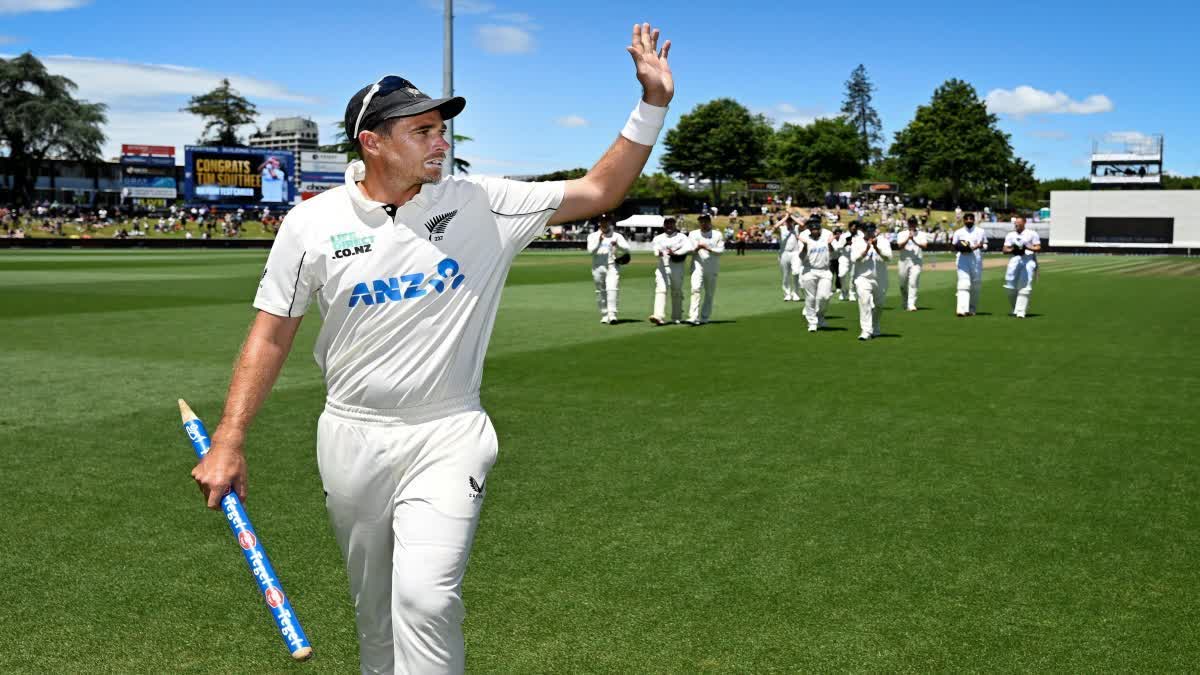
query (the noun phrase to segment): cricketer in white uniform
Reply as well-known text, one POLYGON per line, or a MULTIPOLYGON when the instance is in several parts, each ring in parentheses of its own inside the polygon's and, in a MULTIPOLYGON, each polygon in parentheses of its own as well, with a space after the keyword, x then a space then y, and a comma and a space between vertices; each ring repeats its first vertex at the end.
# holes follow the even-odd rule
POLYGON ((869 340, 880 335, 880 321, 883 303, 886 297, 888 275, 887 265, 892 256, 891 247, 886 237, 877 236, 876 225, 870 222, 865 222, 860 225, 860 235, 853 239, 851 256, 853 261, 855 273, 854 282, 856 287, 860 318, 860 333, 859 340, 869 340))
POLYGON ((785 214, 778 224, 779 232, 779 260, 782 282, 782 289, 785 302, 802 300, 797 292, 796 276, 793 272, 793 262, 798 246, 797 234, 795 221, 790 214, 785 214))
POLYGON ((907 311, 917 311, 918 292, 922 266, 924 249, 929 245, 927 234, 919 228, 919 220, 915 217, 910 217, 907 222, 907 229, 901 231, 897 236, 896 245, 899 250, 899 263, 898 267, 900 295, 907 311))
POLYGON ((1011 255, 1006 269, 1004 286, 1007 291, 1012 309, 1011 315, 1020 318, 1025 318, 1038 266, 1036 254, 1041 251, 1040 237, 1036 231, 1026 229, 1026 219, 1018 215, 1014 220, 1014 230, 1007 234, 1004 243, 1003 251, 1011 255))
POLYGON ((962 317, 976 314, 982 282, 983 252, 986 246, 986 235, 983 229, 975 227, 975 217, 973 213, 964 213, 963 218, 964 226, 954 231, 951 241, 952 246, 957 252, 956 258, 957 278, 956 301, 956 315, 962 317))
POLYGON ((606 212, 599 217, 600 229, 589 234, 587 241, 587 249, 592 257, 592 275, 596 290, 597 303, 602 323, 611 324, 617 321, 619 293, 620 267, 618 259, 629 252, 630 247, 624 236, 613 231, 613 217, 606 212))
POLYGON ((667 323, 666 314, 666 304, 668 290, 671 297, 671 322, 681 323, 682 319, 683 286, 686 267, 687 254, 691 252, 691 240, 676 228, 676 218, 666 217, 663 224, 664 231, 657 235, 652 241, 652 249, 658 263, 655 269, 655 291, 653 311, 648 321, 658 326, 667 323))
POLYGON ((273 385, 309 302, 315 299, 324 320, 313 351, 327 386, 327 403, 317 427, 318 461, 332 526, 345 559, 356 616, 363 673, 463 673, 465 666, 461 583, 497 449, 496 434, 479 401, 482 366, 506 275, 515 255, 550 223, 582 220, 618 204, 641 171, 657 137, 674 89, 667 58, 670 42, 658 50, 658 31, 645 24, 636 26, 630 50, 644 94, 619 137, 585 177, 567 182, 529 183, 483 178, 441 178, 447 149, 445 121, 464 108, 463 98, 431 99, 401 77, 389 76, 353 95, 346 109, 345 124, 363 159, 347 168, 345 184, 297 206, 288 214, 270 254, 254 304, 259 310, 241 353, 210 452, 192 472, 212 509, 229 489, 246 496, 245 431, 273 385))
POLYGON ((710 318, 716 291, 721 256, 725 249, 725 241, 721 232, 713 230, 710 216, 704 214, 699 217, 700 229, 689 232, 693 269, 691 277, 691 295, 689 311, 689 323, 693 325, 707 324, 710 318))
POLYGON ((851 246, 853 241, 858 235, 858 221, 852 221, 847 225, 847 230, 838 235, 831 246, 838 256, 838 275, 840 286, 840 299, 844 301, 856 301, 854 282, 855 277, 851 257, 851 246))
POLYGON ((825 325, 825 313, 829 300, 832 296, 833 275, 830 269, 831 249, 833 241, 833 233, 822 227, 822 218, 818 215, 813 215, 807 220, 806 231, 799 236, 800 244, 801 282, 805 295, 805 307, 804 314, 807 321, 809 332, 815 332, 825 325))

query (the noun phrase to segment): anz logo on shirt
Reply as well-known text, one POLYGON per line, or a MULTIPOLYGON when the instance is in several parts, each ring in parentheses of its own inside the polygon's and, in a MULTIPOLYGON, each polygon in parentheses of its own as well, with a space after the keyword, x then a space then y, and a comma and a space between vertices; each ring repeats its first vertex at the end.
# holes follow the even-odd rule
POLYGON ((465 280, 465 274, 460 273, 460 264, 452 258, 444 258, 437 266, 436 275, 427 276, 422 273, 415 273, 358 283, 353 287, 349 300, 349 307, 353 308, 360 304, 370 306, 405 300, 415 300, 427 295, 434 291, 439 294, 449 289, 457 289, 465 280))

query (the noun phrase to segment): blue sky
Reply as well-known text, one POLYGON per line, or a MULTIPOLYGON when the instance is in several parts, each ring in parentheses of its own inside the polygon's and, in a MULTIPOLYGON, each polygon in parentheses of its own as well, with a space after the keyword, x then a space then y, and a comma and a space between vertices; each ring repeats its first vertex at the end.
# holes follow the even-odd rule
MULTIPOLYGON (((469 100, 455 130, 476 139, 458 148, 480 174, 524 174, 591 165, 614 138, 640 93, 625 46, 634 21, 649 20, 673 40, 671 59, 678 89, 666 126, 702 102, 728 96, 780 123, 836 114, 851 70, 863 62, 877 88, 875 101, 888 143, 943 81, 953 76, 970 82, 998 113, 1019 155, 1032 162, 1039 177, 1084 176, 1093 137, 1164 133, 1166 170, 1183 175, 1200 174, 1200 84, 1193 34, 1200 17, 1195 4, 1171 0, 1144 7, 1135 3, 1022 2, 992 3, 936 2, 766 3, 503 0, 456 0, 455 90, 469 100)), ((434 96, 442 90, 442 21, 440 0, 264 3, 220 0, 170 4, 157 0, 0 0, 0 55, 31 51, 80 85, 80 97, 110 105, 107 155, 117 154, 121 143, 184 145, 199 136, 199 119, 178 111, 190 94, 206 91, 224 76, 260 107, 262 126, 274 116, 301 114, 317 120, 327 143, 350 95, 383 74, 400 73, 434 96)), ((647 170, 657 169, 657 150, 647 170)))

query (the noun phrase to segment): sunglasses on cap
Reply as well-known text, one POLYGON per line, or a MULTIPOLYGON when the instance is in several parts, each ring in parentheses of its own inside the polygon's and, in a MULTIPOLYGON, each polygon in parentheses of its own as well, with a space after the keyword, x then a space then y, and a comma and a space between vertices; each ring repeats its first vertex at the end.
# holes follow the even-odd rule
POLYGON ((412 83, 400 76, 390 75, 382 78, 373 85, 364 98, 354 126, 354 133, 350 138, 356 138, 361 130, 361 124, 371 101, 376 96, 386 96, 396 91, 407 88, 416 89, 412 83))

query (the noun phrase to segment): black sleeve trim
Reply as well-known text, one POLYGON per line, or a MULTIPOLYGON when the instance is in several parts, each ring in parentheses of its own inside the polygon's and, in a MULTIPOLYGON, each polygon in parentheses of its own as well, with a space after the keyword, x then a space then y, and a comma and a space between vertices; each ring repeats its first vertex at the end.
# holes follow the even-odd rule
POLYGON ((545 212, 546 211, 556 211, 558 207, 549 207, 547 208, 530 212, 510 214, 503 213, 493 210, 492 211, 493 214, 504 217, 518 217, 532 215, 545 212))
POLYGON ((287 316, 290 317, 298 289, 298 286, 304 260, 306 256, 306 250, 302 255, 299 265, 298 264, 296 279, 294 283, 293 294, 291 301, 288 308, 287 316))

